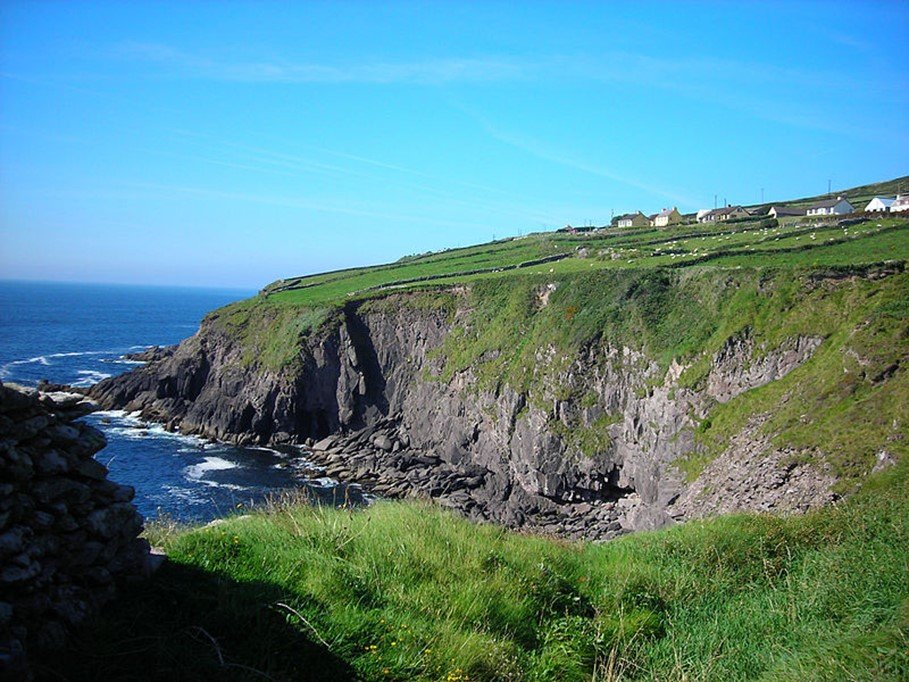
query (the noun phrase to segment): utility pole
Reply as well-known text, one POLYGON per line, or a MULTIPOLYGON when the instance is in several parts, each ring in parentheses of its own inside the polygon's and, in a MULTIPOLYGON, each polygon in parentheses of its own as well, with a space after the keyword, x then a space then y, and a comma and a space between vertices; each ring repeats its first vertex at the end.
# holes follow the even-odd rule
POLYGON ((714 210, 718 209, 717 208, 717 194, 715 194, 714 197, 714 210))

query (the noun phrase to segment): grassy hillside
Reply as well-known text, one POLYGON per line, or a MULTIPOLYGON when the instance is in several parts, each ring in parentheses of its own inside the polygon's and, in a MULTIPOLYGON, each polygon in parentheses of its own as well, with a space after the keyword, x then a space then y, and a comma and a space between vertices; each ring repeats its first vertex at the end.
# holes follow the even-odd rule
POLYGON ((909 674, 909 470, 901 465, 872 479, 847 503, 802 517, 736 516, 631 536, 603 545, 568 544, 470 524, 438 509, 417 504, 383 503, 356 513, 287 503, 210 527, 188 530, 154 529, 172 559, 151 584, 135 588, 84 633, 67 657, 43 661, 40 672, 50 679, 195 679, 536 680, 905 680, 909 674))
POLYGON ((708 263, 732 267, 743 264, 784 267, 794 263, 824 265, 859 264, 891 259, 905 259, 909 253, 909 217, 889 217, 849 226, 788 223, 785 227, 769 219, 707 225, 683 225, 665 229, 608 229, 580 234, 546 233, 423 256, 388 265, 321 274, 274 283, 265 289, 263 298, 273 305, 318 306, 333 305, 394 291, 420 289, 430 286, 472 282, 523 274, 560 274, 592 271, 665 267, 675 269, 708 263))
POLYGON ((874 196, 892 196, 909 193, 909 176, 903 176, 892 180, 845 189, 832 189, 830 195, 826 194, 779 202, 769 202, 764 206, 781 205, 804 207, 825 199, 838 196, 844 196, 860 211, 874 196))

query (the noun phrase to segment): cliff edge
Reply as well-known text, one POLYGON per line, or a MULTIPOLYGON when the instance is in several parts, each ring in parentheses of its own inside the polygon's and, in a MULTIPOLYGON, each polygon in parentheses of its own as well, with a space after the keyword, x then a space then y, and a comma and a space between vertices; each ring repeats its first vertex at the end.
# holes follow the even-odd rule
POLYGON ((900 306, 909 296, 906 274, 898 267, 867 267, 849 271, 736 269, 688 271, 658 270, 526 275, 353 299, 330 307, 298 304, 286 293, 265 294, 209 314, 196 335, 128 374, 99 382, 90 394, 106 407, 137 411, 176 430, 239 443, 293 443, 311 446, 308 456, 325 465, 330 475, 357 480, 383 495, 431 497, 469 517, 576 537, 606 539, 628 531, 660 527, 684 519, 734 511, 802 511, 833 501, 873 467, 903 449, 905 426, 897 397, 905 392, 906 319, 900 306))

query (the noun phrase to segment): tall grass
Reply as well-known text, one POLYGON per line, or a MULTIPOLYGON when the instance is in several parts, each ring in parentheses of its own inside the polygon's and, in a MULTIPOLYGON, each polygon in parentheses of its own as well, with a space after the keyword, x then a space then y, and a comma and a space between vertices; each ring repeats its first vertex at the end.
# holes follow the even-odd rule
POLYGON ((473 525, 433 506, 385 502, 357 512, 287 503, 213 526, 163 535, 170 562, 150 585, 128 595, 87 633, 65 665, 69 679, 216 675, 223 678, 414 680, 806 680, 901 680, 909 675, 909 468, 904 464, 871 480, 863 491, 840 506, 801 517, 735 516, 636 535, 603 545, 577 544, 513 533, 490 525, 473 525), (136 616, 153 612, 154 622, 136 616))

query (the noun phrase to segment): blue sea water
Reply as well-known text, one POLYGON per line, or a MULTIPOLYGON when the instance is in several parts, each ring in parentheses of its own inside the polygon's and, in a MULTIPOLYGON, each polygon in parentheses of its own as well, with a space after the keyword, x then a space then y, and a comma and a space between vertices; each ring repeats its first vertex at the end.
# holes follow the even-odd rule
MULTIPOLYGON (((155 345, 172 345, 194 334, 206 312, 251 295, 253 291, 237 290, 0 281, 0 380, 34 387, 40 379, 83 387, 141 365, 122 356, 155 345)), ((269 494, 288 488, 306 488, 315 498, 326 502, 362 501, 358 488, 342 486, 322 477, 298 449, 240 448, 164 431, 162 427, 121 412, 99 412, 84 418, 105 433, 109 445, 95 457, 110 468, 110 479, 136 487, 136 505, 147 518, 163 513, 182 521, 205 521, 259 502, 269 494)))

